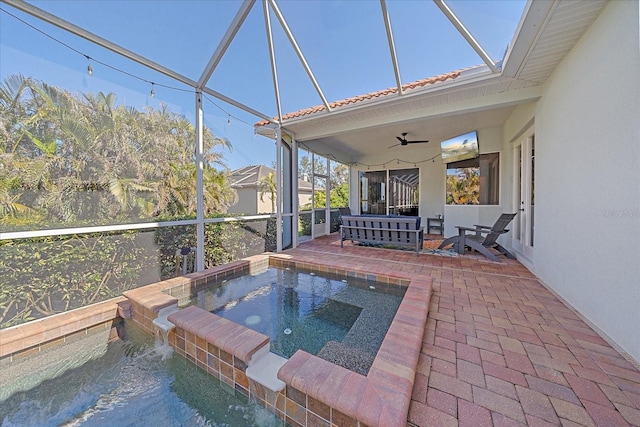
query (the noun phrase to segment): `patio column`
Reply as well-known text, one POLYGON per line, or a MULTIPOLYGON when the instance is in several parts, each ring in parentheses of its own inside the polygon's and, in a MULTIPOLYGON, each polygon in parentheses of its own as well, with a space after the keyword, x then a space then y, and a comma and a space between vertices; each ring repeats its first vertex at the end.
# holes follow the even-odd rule
POLYGON ((282 133, 280 125, 276 129, 276 190, 277 199, 276 210, 277 240, 276 252, 281 252, 283 247, 282 224, 283 217, 282 212, 283 195, 282 174, 282 133))
POLYGON ((298 246, 299 232, 299 208, 300 210, 299 201, 298 180, 299 172, 298 168, 299 162, 299 147, 296 139, 292 135, 292 159, 291 164, 292 168, 291 181, 291 186, 293 206, 292 210, 293 214, 292 235, 292 247, 295 248, 298 246))
POLYGON ((331 206, 330 206, 331 176, 331 161, 327 156, 326 161, 326 168, 325 201, 325 235, 329 235, 330 233, 331 206))
POLYGON ((195 158, 196 156, 196 178, 197 200, 197 218, 196 241, 196 263, 195 270, 200 271, 204 270, 204 247, 205 243, 204 236, 204 210, 203 171, 203 120, 202 97, 202 92, 196 90, 195 123, 196 149, 195 158))

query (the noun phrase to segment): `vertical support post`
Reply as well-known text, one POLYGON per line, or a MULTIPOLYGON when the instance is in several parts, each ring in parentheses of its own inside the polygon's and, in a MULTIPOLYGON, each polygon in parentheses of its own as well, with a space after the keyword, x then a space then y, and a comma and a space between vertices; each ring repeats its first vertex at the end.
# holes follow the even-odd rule
POLYGON ((315 185, 316 180, 315 177, 315 153, 311 151, 311 177, 310 175, 311 183, 311 213, 310 218, 311 235, 311 239, 315 239, 315 208, 316 210, 315 201, 315 194, 316 190, 315 185))
POLYGON ((330 179, 331 175, 330 163, 331 163, 330 159, 327 156, 326 161, 326 173, 325 196, 325 235, 329 235, 330 233, 331 214, 330 199, 331 183, 330 179))
POLYGON ((195 126, 196 146, 195 150, 196 172, 197 221, 196 240, 196 271, 200 271, 204 270, 204 247, 205 243, 204 238, 204 206, 203 175, 203 153, 204 149, 203 142, 203 120, 202 93, 199 89, 196 93, 195 126))
POLYGON ((282 180, 282 132, 280 124, 276 130, 276 192, 277 196, 276 213, 277 237, 277 242, 276 251, 281 253, 283 246, 283 229, 282 225, 283 217, 282 213, 283 207, 283 200, 282 193, 283 189, 282 180))
POLYGON ((298 246, 299 236, 299 193, 298 184, 299 168, 298 170, 299 162, 299 150, 297 141, 292 135, 292 172, 291 177, 292 181, 291 186, 292 191, 293 211, 292 240, 292 245, 294 249, 298 246))

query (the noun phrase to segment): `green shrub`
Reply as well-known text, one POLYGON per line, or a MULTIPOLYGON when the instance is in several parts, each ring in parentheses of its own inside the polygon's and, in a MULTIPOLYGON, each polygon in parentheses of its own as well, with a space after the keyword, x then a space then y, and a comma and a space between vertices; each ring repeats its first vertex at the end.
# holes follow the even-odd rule
MULTIPOLYGON (((124 291, 181 274, 180 262, 182 258, 175 255, 181 247, 196 247, 196 225, 165 227, 148 230, 137 230, 0 241, 0 329, 101 301, 121 295, 124 291)), ((205 269, 267 251, 274 251, 276 246, 276 223, 274 219, 246 222, 214 223, 205 225, 205 269)))

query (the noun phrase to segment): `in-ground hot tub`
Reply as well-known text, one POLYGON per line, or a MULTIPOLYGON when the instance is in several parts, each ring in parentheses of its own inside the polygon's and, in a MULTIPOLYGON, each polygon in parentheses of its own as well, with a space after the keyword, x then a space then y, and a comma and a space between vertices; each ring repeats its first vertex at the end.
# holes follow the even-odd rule
POLYGON ((188 302, 196 306, 264 334, 270 338, 270 351, 287 359, 300 349, 358 373, 366 375, 385 336, 405 293, 405 288, 353 277, 347 278, 286 268, 282 269, 272 267, 257 275, 247 275, 215 283, 200 291, 188 302))

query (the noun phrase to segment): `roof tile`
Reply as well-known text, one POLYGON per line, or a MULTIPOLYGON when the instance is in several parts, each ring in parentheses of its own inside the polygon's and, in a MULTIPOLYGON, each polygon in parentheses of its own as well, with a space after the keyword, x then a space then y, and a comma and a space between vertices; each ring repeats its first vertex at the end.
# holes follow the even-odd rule
MULTIPOLYGON (((330 108, 334 109, 364 101, 382 97, 397 93, 398 87, 392 87, 386 89, 352 97, 330 103, 330 108)), ((455 71, 435 76, 407 83, 401 86, 403 90, 411 90, 428 86, 441 82, 458 78, 461 74, 463 70, 455 71)), ((283 121, 290 119, 306 116, 326 110, 325 105, 320 105, 288 113, 282 116, 283 121)), ((263 126, 271 123, 265 119, 255 124, 258 126, 263 126)))

